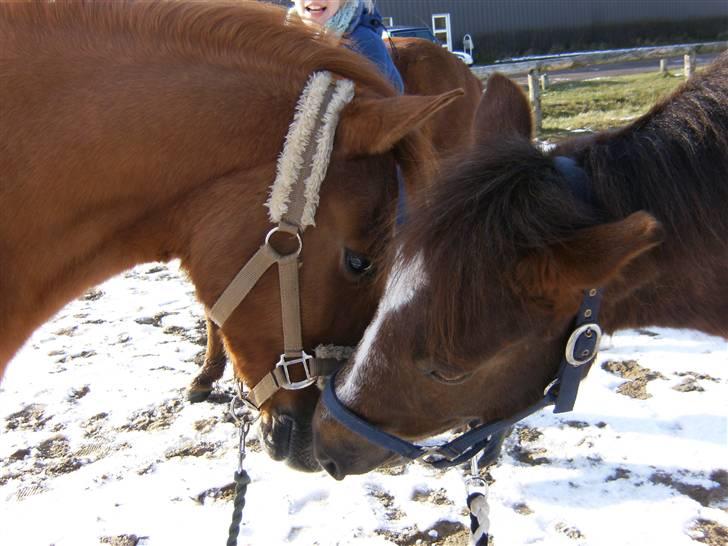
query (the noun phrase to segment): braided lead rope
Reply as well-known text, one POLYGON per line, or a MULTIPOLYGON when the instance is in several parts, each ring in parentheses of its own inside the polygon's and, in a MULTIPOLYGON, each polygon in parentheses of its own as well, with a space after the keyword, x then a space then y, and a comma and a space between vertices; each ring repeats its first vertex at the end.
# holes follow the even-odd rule
POLYGON ((471 534, 472 542, 473 546, 488 546, 489 542, 489 531, 490 527, 489 512, 489 507, 487 499, 488 486, 484 479, 479 476, 477 460, 477 456, 471 459, 471 464, 470 477, 466 479, 467 503, 469 511, 471 534))
POLYGON ((249 412, 239 413, 238 408, 242 411, 245 407, 244 399, 245 395, 243 387, 240 382, 236 382, 238 393, 231 401, 230 406, 230 413, 233 419, 239 427, 239 454, 238 467, 234 475, 235 489, 235 494, 233 504, 233 513, 228 535, 226 546, 236 546, 242 519, 242 514, 245 503, 245 495, 247 491, 247 487, 251 482, 249 475, 243 468, 243 464, 246 457, 246 448, 245 444, 246 438, 252 424, 258 416, 252 417, 249 412), (239 400, 240 404, 236 404, 239 400))

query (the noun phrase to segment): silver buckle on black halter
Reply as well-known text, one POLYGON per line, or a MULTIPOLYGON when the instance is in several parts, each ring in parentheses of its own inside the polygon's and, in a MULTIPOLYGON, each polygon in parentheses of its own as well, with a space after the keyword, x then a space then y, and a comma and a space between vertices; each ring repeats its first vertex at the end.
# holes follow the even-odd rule
POLYGON ((567 342, 565 352, 565 358, 568 364, 574 367, 578 367, 587 363, 594 357, 598 350, 602 335, 602 331, 599 325, 595 323, 588 323, 580 326, 575 329, 570 336, 567 342), (593 341, 593 350, 586 349, 579 355, 574 354, 578 340, 583 335, 590 339, 594 334, 597 338, 593 341))
POLYGON ((312 376, 309 362, 313 357, 302 351, 300 357, 292 358, 287 358, 283 353, 276 365, 276 368, 282 368, 285 379, 285 383, 280 383, 280 387, 289 390, 298 390, 306 387, 312 384, 317 380, 317 376, 312 376), (305 379, 297 381, 292 381, 289 367, 298 365, 302 365, 305 376, 305 379))

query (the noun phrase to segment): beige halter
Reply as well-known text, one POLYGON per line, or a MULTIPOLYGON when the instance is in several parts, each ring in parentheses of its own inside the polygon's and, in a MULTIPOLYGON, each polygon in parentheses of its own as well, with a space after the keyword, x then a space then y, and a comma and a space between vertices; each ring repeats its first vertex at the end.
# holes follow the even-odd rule
POLYGON ((221 327, 261 277, 274 263, 278 263, 284 349, 274 369, 249 391, 246 401, 257 409, 280 388, 295 390, 311 385, 319 376, 330 375, 347 355, 343 354, 332 356, 323 348, 316 348, 317 359, 303 351, 299 292, 298 259, 303 246, 302 235, 308 226, 314 226, 321 184, 326 175, 341 110, 353 99, 354 85, 350 80, 335 80, 329 72, 317 72, 310 77, 300 97, 277 166, 277 175, 266 204, 271 222, 277 225, 268 232, 263 244, 229 284, 208 313, 211 319, 221 327), (284 232, 296 238, 298 247, 292 253, 282 254, 271 245, 271 237, 278 232, 284 232))

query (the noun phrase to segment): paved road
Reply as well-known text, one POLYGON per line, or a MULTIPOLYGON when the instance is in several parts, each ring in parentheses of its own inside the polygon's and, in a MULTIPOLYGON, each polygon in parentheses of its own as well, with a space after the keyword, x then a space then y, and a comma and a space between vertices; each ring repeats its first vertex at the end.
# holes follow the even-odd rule
MULTIPOLYGON (((566 70, 548 71, 550 83, 576 80, 580 80, 597 77, 604 77, 642 73, 652 70, 658 70, 659 66, 659 60, 655 59, 648 60, 610 64, 595 65, 591 67, 566 70)), ((668 58, 668 70, 674 72, 683 71, 683 56, 668 58)), ((716 54, 704 54, 696 56, 696 67, 701 67, 707 65, 719 55, 716 54)), ((512 77, 519 83, 526 84, 526 75, 521 75, 512 77)))

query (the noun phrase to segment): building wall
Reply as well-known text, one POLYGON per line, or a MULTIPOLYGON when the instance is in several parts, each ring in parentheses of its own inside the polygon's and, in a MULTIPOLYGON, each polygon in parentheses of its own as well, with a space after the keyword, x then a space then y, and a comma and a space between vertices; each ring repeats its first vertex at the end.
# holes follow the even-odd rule
POLYGON ((610 47, 633 46, 652 40, 667 43, 694 35, 696 39, 718 39, 722 32, 728 40, 728 0, 376 0, 376 5, 383 16, 392 17, 395 25, 431 25, 431 15, 438 13, 450 13, 454 49, 462 49, 462 37, 467 33, 474 37, 476 49, 490 48, 494 54, 533 52, 545 52, 555 49, 567 50, 581 43, 585 46, 602 44, 610 47))
MULTIPOLYGON (((382 16, 392 18, 395 25, 432 26, 432 14, 450 13, 453 49, 462 49, 464 34, 470 34, 475 42, 476 59, 482 62, 517 54, 559 52, 601 47, 632 47, 657 43, 666 44, 695 41, 728 40, 728 0, 375 0, 375 4, 382 16)), ((280 5, 291 6, 291 0, 266 0, 280 5)))

